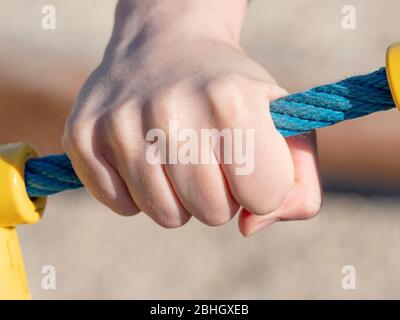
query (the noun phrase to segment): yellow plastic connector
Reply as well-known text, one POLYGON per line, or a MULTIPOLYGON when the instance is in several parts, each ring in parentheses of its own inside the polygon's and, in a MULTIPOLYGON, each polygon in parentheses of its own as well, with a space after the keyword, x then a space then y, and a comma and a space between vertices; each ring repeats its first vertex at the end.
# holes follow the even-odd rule
POLYGON ((15 227, 0 227, 0 300, 24 300, 31 299, 29 288, 25 272, 24 264, 17 233, 15 227))
POLYGON ((36 152, 33 148, 26 144, 21 143, 19 144, 11 144, 0 146, 0 299, 30 299, 30 295, 24 267, 23 259, 15 226, 19 224, 36 223, 40 218, 46 203, 46 198, 40 198, 30 199, 26 191, 24 177, 24 173, 25 163, 30 159, 37 156, 36 152))
POLYGON ((399 111, 400 111, 400 42, 396 42, 391 45, 387 50, 386 59, 386 71, 389 85, 393 99, 399 111))
POLYGON ((19 224, 36 223, 40 218, 46 203, 46 198, 38 198, 31 200, 26 191, 24 176, 25 163, 32 158, 37 157, 36 151, 27 144, 20 143, 18 144, 8 144, 0 147, 0 227, 14 226, 19 224))

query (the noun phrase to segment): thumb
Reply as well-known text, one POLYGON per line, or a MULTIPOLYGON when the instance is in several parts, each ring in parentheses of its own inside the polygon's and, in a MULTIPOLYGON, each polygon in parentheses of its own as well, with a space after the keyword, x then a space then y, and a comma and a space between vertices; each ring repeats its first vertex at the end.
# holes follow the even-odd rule
POLYGON ((280 221, 301 220, 308 219, 316 215, 320 209, 322 200, 321 186, 318 169, 318 165, 316 145, 316 136, 314 132, 308 134, 292 137, 286 139, 292 156, 295 170, 295 183, 279 208, 273 212, 265 216, 255 215, 244 209, 242 211, 239 218, 239 228, 242 234, 247 237, 258 231, 266 228, 275 222, 280 221))

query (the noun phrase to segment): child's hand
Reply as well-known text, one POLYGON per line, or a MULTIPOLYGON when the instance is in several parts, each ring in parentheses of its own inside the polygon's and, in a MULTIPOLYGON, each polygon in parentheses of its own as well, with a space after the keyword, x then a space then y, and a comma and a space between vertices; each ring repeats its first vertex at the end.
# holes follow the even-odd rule
POLYGON ((100 201, 118 213, 129 216, 142 210, 163 227, 177 227, 183 225, 192 215, 208 225, 220 225, 230 220, 241 206, 263 218, 244 212, 240 220, 241 231, 247 235, 269 223, 265 221, 273 211, 272 218, 291 219, 307 218, 318 212, 321 201, 313 137, 292 138, 287 142, 276 130, 268 111, 268 102, 285 94, 264 69, 245 54, 238 44, 239 32, 246 4, 246 0, 150 0, 146 1, 126 0, 119 3, 116 15, 116 26, 102 62, 85 83, 66 126, 63 143, 77 173, 90 192, 100 201), (254 169, 248 175, 238 175, 236 169, 241 166, 233 164, 150 164, 146 157, 147 146, 146 135, 153 128, 162 129, 167 135, 168 143, 174 137, 168 136, 170 121, 175 121, 180 129, 191 128, 198 132, 202 129, 254 129, 254 169))

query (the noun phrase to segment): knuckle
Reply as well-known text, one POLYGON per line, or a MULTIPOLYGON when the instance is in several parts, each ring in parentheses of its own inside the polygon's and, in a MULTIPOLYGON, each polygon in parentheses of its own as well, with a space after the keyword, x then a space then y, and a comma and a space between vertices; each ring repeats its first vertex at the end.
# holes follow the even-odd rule
POLYGON ((189 220, 190 216, 172 208, 167 206, 168 205, 163 205, 156 201, 151 199, 146 201, 146 204, 144 204, 145 209, 144 210, 149 216, 153 218, 154 221, 161 226, 168 229, 172 229, 177 228, 182 226, 189 220))
POLYGON ((225 75, 218 76, 211 79, 206 87, 206 90, 209 90, 210 93, 214 93, 218 94, 221 91, 238 91, 242 90, 243 86, 248 80, 245 78, 239 75, 235 74, 223 74, 225 75))
POLYGON ((218 226, 223 225, 229 222, 232 218, 232 216, 227 214, 221 214, 217 212, 219 211, 214 211, 214 213, 213 214, 203 215, 202 220, 206 225, 211 226, 218 226))
POLYGON ((99 145, 103 150, 108 151, 108 155, 113 157, 122 161, 132 162, 133 155, 139 155, 145 144, 145 133, 141 124, 131 117, 126 116, 121 116, 121 112, 110 112, 110 115, 105 116, 100 120, 97 128, 96 129, 97 141, 102 143, 99 145))
POLYGON ((161 215, 158 215, 156 222, 161 226, 168 229, 173 229, 178 228, 184 225, 188 220, 189 219, 182 219, 175 215, 169 214, 165 214, 165 213, 161 215))
POLYGON ((292 184, 287 184, 284 182, 285 178, 281 176, 281 180, 274 183, 270 182, 272 177, 268 180, 266 177, 264 182, 259 180, 255 181, 251 176, 246 176, 244 181, 243 179, 236 181, 236 185, 235 190, 236 190, 235 197, 238 203, 239 203, 248 210, 258 215, 265 215, 273 212, 280 208, 290 191, 292 184))
POLYGON ((125 128, 125 121, 124 117, 121 116, 121 112, 116 111, 112 111, 104 115, 99 122, 100 130, 104 130, 104 132, 108 138, 114 142, 117 142, 123 139, 125 128))
POLYGON ((98 119, 96 124, 97 126, 97 131, 103 131, 99 133, 105 132, 108 135, 112 135, 113 137, 122 138, 128 134, 131 135, 136 132, 134 131, 140 129, 136 124, 138 119, 140 119, 141 115, 141 102, 136 98, 130 98, 129 100, 116 106, 111 108, 103 113, 98 119))
POLYGON ((205 90, 209 100, 211 103, 211 111, 216 121, 226 125, 228 123, 232 125, 238 122, 241 122, 246 115, 245 104, 245 98, 244 83, 246 80, 235 75, 233 76, 225 76, 214 79, 210 81, 205 90))
POLYGON ((271 213, 277 210, 281 205, 283 201, 279 199, 280 200, 274 200, 270 199, 269 201, 265 202, 261 202, 258 204, 254 204, 254 201, 242 201, 242 205, 248 210, 253 213, 257 215, 266 215, 271 213))
MULTIPOLYGON (((199 219, 200 221, 209 226, 218 226, 223 225, 230 221, 235 214, 237 210, 235 210, 234 205, 228 205, 223 202, 216 200, 211 200, 209 196, 207 201, 202 201, 198 203, 191 213, 199 219)), ((207 198, 202 197, 203 200, 207 198)))
POLYGON ((186 184, 188 192, 191 196, 185 200, 189 213, 194 216, 203 223, 210 226, 217 226, 222 225, 230 221, 237 211, 239 206, 237 203, 223 192, 220 185, 216 184, 212 186, 204 187, 212 181, 208 180, 202 171, 194 171, 191 176, 192 180, 186 184))
POLYGON ((176 104, 175 104, 169 99, 158 98, 160 99, 158 100, 153 102, 152 113, 152 118, 156 126, 159 127, 166 123, 173 120, 177 120, 179 116, 179 111, 176 104))
POLYGON ((96 186, 90 183, 86 186, 89 191, 98 201, 106 206, 116 213, 122 216, 131 216, 136 214, 140 211, 131 198, 128 193, 120 192, 123 191, 116 186, 116 190, 108 188, 101 184, 97 184, 96 186))
POLYGON ((181 105, 188 95, 188 90, 185 85, 180 83, 175 83, 177 84, 172 84, 165 88, 159 93, 152 98, 150 103, 151 115, 156 123, 164 123, 170 120, 179 120, 181 113, 181 105))
POLYGON ((121 216, 125 217, 129 217, 137 214, 138 212, 136 209, 132 208, 132 206, 128 204, 125 205, 120 203, 112 203, 114 204, 109 203, 105 205, 110 208, 116 213, 121 216))
POLYGON ((86 138, 86 131, 85 126, 80 124, 74 123, 67 123, 67 124, 62 137, 62 144, 64 148, 65 148, 67 152, 72 152, 75 154, 82 155, 85 151, 85 145, 84 141, 86 141, 85 136, 86 138))
POLYGON ((261 199, 255 199, 255 197, 251 195, 245 196, 239 200, 242 206, 249 210, 257 215, 264 215, 269 214, 277 210, 282 204, 286 195, 274 194, 270 194, 270 196, 265 196, 261 199))

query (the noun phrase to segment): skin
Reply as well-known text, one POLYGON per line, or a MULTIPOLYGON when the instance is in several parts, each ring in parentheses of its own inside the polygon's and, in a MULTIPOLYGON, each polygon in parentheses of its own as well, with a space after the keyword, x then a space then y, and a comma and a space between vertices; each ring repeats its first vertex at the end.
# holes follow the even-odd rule
POLYGON ((247 5, 247 0, 121 0, 117 6, 114 30, 100 65, 94 70, 80 92, 65 128, 63 145, 80 179, 91 193, 102 203, 121 215, 133 215, 142 211, 163 227, 172 228, 182 226, 193 216, 209 226, 225 224, 240 210, 239 229, 245 237, 277 221, 306 219, 315 215, 321 206, 321 189, 319 181, 315 137, 314 133, 285 140, 276 130, 268 111, 269 102, 287 94, 260 65, 248 57, 239 44, 240 33, 247 5), (145 157, 147 145, 146 134, 150 129, 160 128, 167 132, 170 119, 176 121, 179 129, 190 128, 198 131, 203 128, 230 129, 253 129, 255 133, 254 170, 250 175, 236 175, 236 164, 150 164, 145 157))

